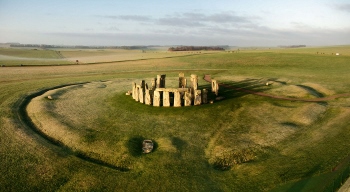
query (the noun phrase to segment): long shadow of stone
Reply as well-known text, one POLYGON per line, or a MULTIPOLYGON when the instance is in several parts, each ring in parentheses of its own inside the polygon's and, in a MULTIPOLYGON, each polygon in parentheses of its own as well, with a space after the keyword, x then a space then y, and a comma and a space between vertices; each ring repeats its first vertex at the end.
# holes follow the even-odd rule
MULTIPOLYGON (((250 93, 244 91, 240 91, 237 89, 243 89, 250 90, 256 92, 262 92, 267 90, 271 88, 265 86, 262 82, 261 84, 260 79, 245 79, 247 80, 239 81, 232 81, 218 82, 222 85, 219 86, 219 96, 222 96, 226 98, 224 99, 228 99, 240 97, 250 94, 250 93)), ((203 86, 198 86, 198 89, 207 89, 208 91, 208 100, 214 100, 217 96, 213 93, 211 91, 211 85, 201 85, 203 86)))
POLYGON ((308 86, 302 85, 297 85, 297 86, 302 88, 307 91, 312 95, 316 96, 316 97, 320 98, 324 97, 324 94, 323 94, 319 92, 313 88, 308 86))
POLYGON ((227 99, 236 98, 251 94, 252 93, 250 93, 246 91, 242 91, 239 89, 242 89, 257 92, 263 92, 270 89, 271 88, 265 85, 266 84, 261 83, 260 79, 246 79, 248 80, 238 81, 232 81, 220 83, 226 85, 224 86, 219 86, 219 96, 222 96, 226 98, 227 99))
POLYGON ((297 128, 300 127, 296 124, 292 122, 282 122, 281 125, 287 126, 291 128, 297 128))
MULTIPOLYGON (((308 86, 302 85, 297 85, 297 86, 302 88, 307 91, 312 95, 318 98, 322 98, 326 96, 325 95, 313 88, 308 86)), ((321 105, 326 106, 328 105, 328 102, 323 101, 317 102, 317 103, 321 105)))

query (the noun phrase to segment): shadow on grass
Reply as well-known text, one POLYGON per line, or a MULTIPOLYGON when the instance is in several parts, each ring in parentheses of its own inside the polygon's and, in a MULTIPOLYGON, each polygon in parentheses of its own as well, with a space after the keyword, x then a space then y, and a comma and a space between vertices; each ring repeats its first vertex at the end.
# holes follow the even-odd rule
MULTIPOLYGON (((316 165, 302 176, 302 178, 306 178, 298 182, 297 182, 288 189, 287 188, 287 192, 301 191, 305 191, 309 190, 306 188, 310 187, 309 189, 315 188, 309 186, 313 186, 314 179, 312 177, 320 168, 320 164, 316 165)), ((317 182, 316 183, 317 185, 317 182)))
POLYGON ((296 124, 292 122, 282 122, 281 125, 287 126, 293 128, 297 128, 300 127, 296 124))
POLYGON ((319 92, 315 89, 311 87, 303 85, 296 85, 301 88, 302 88, 307 91, 312 95, 319 98, 325 97, 323 96, 325 95, 319 92))
POLYGON ((177 137, 172 137, 171 141, 172 143, 172 145, 174 145, 178 151, 182 152, 183 149, 187 146, 187 142, 177 137))
POLYGON ((116 166, 112 164, 106 162, 102 160, 96 158, 92 158, 91 156, 86 154, 83 152, 82 152, 79 151, 74 153, 75 156, 83 160, 96 164, 113 169, 123 172, 127 172, 131 170, 130 169, 126 167, 120 166, 116 166))
MULTIPOLYGON (((219 95, 217 96, 221 96, 225 98, 225 99, 229 99, 243 97, 243 96, 251 94, 249 91, 256 92, 263 92, 270 89, 271 88, 267 86, 258 79, 245 79, 247 80, 239 81, 230 81, 222 82, 225 86, 220 85, 219 90, 219 95), (242 91, 244 90, 249 90, 247 91, 242 91)), ((215 101, 216 95, 214 94, 210 94, 210 99, 214 99, 215 101)), ((208 94, 208 98, 209 100, 209 96, 208 94)))
POLYGON ((282 191, 286 192, 303 191, 324 191, 323 188, 325 184, 327 184, 326 180, 329 175, 329 173, 322 174, 317 176, 317 172, 320 170, 321 166, 322 165, 318 164, 314 166, 309 170, 302 175, 301 175, 299 180, 291 180, 290 176, 294 175, 292 174, 293 170, 288 170, 279 176, 281 180, 290 181, 286 183, 275 188, 269 191, 274 192, 278 192, 282 191))
MULTIPOLYGON (((274 99, 294 101, 298 101, 315 102, 319 104, 325 106, 329 104, 324 101, 315 99, 299 98, 284 96, 275 95, 271 95, 267 93, 263 93, 273 88, 267 84, 266 85, 266 81, 273 80, 273 78, 267 80, 257 79, 248 79, 241 81, 226 81, 220 83, 219 87, 219 97, 223 97, 227 99, 242 97, 249 94, 252 94, 261 96, 274 99)), ((318 98, 324 98, 324 95, 313 88, 303 85, 296 85, 305 90, 310 94, 318 98)), ((218 97, 215 94, 211 93, 207 95, 209 100, 214 100, 218 97)), ((285 84, 285 82, 281 82, 279 83, 285 84)))

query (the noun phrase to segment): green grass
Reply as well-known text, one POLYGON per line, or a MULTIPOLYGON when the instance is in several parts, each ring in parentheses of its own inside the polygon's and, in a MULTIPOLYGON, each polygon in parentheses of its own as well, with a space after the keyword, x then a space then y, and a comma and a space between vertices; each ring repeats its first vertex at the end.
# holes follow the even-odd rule
MULTIPOLYGON (((0 68, 0 159, 2 163, 0 170, 0 191, 48 191, 91 190, 126 191, 268 191, 278 187, 275 191, 311 191, 331 177, 328 172, 342 161, 348 154, 350 133, 347 119, 350 115, 348 98, 342 98, 326 103, 313 104, 300 102, 283 101, 235 92, 221 87, 219 92, 227 99, 211 104, 192 107, 170 108, 159 108, 143 105, 132 100, 125 92, 131 89, 131 82, 143 79, 147 81, 157 74, 167 74, 167 83, 176 82, 176 77, 179 72, 184 72, 188 76, 193 73, 200 77, 205 74, 210 74, 219 81, 260 91, 268 92, 291 85, 301 85, 305 83, 313 83, 336 93, 348 92, 350 86, 348 56, 337 57, 304 53, 258 52, 242 52, 238 53, 221 53, 162 59, 93 65, 76 66, 11 68, 0 68), (57 100, 42 100, 51 110, 44 113, 57 119, 68 126, 70 134, 78 135, 81 139, 77 145, 66 144, 64 148, 52 144, 19 121, 17 112, 20 101, 30 94, 41 90, 63 84, 111 79, 111 84, 104 82, 93 83, 94 87, 79 87, 62 92, 57 100), (215 154, 226 150, 230 160, 247 149, 253 149, 255 158, 248 162, 232 166, 226 171, 215 169, 215 154), (156 145, 154 153, 144 155, 140 153, 139 144, 143 138, 154 139, 156 145), (110 166, 104 166, 103 162, 119 167, 123 166, 131 170, 122 172, 110 166), (267 87, 262 83, 272 79, 275 83, 271 86, 267 87), (88 161, 87 158, 93 158, 100 161, 88 161), (78 118, 69 114, 81 114, 78 118)), ((198 85, 209 86, 201 78, 198 85)), ((310 94, 306 97, 314 97, 310 94)))
POLYGON ((46 50, 34 48, 32 49, 7 48, 6 48, 0 48, 0 65, 3 66, 16 66, 37 65, 63 65, 72 64, 75 62, 71 61, 65 60, 63 55, 59 51, 51 50, 46 50))
POLYGON ((75 64, 75 63, 70 61, 64 60, 38 60, 32 59, 34 60, 0 60, 0 65, 2 65, 5 67, 12 66, 10 67, 17 66, 37 66, 54 65, 68 65, 75 64))
POLYGON ((62 56, 59 51, 50 50, 36 49, 38 48, 28 49, 9 48, 0 48, 0 55, 10 56, 15 57, 29 58, 46 59, 61 59, 62 57, 62 56))
POLYGON ((350 68, 348 62, 350 58, 349 56, 338 57, 290 53, 283 54, 278 52, 258 53, 253 53, 224 53, 213 55, 197 56, 182 58, 178 59, 181 61, 188 64, 187 68, 218 69, 227 70, 227 75, 238 76, 254 76, 268 78, 278 78, 287 77, 295 83, 299 83, 307 81, 316 82, 323 85, 328 88, 339 91, 345 91, 350 88, 350 85, 347 76, 350 72, 350 68))
POLYGON ((288 53, 307 54, 315 55, 330 56, 336 56, 336 53, 339 53, 339 56, 336 57, 345 56, 350 56, 350 46, 346 45, 343 46, 335 46, 319 47, 315 47, 295 48, 270 48, 251 50, 243 50, 240 52, 267 52, 284 53, 288 53))

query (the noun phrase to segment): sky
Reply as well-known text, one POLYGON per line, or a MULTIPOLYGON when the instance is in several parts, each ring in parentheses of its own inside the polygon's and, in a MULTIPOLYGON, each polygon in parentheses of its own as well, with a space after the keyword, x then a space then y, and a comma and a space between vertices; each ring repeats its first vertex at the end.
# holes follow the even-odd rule
POLYGON ((184 45, 207 46, 221 45, 240 46, 269 46, 292 45, 322 46, 327 45, 350 45, 350 0, 225 0, 92 0, 0 0, 0 43, 16 42, 24 44, 86 45, 126 46, 135 45, 184 45))

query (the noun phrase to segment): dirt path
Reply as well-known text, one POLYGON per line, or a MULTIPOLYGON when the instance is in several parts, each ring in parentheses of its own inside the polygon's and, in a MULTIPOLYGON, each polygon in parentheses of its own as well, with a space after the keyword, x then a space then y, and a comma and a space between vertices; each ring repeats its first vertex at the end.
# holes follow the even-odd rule
MULTIPOLYGON (((330 96, 329 97, 315 98, 308 99, 304 98, 293 98, 275 95, 271 95, 266 93, 260 92, 258 92, 242 88, 224 84, 223 83, 219 83, 219 87, 220 86, 234 90, 247 93, 256 95, 261 96, 277 99, 283 100, 296 101, 313 102, 317 102, 333 100, 337 98, 348 97, 350 97, 350 93, 339 94, 330 96)), ((210 83, 211 83, 211 77, 210 75, 206 75, 202 78, 206 81, 210 83)))

